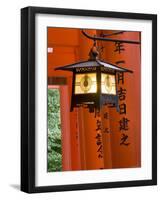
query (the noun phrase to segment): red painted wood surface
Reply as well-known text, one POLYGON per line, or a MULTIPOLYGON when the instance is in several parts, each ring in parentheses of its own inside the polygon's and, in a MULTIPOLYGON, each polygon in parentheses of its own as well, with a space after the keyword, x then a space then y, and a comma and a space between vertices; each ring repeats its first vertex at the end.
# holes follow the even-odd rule
MULTIPOLYGON (((54 68, 83 60, 87 60, 89 51, 93 44, 93 42, 82 35, 79 29, 48 28, 48 47, 53 47, 53 52, 48 54, 48 77, 59 76, 67 77, 67 86, 60 86, 61 90, 61 99, 62 133, 63 143, 62 141, 63 157, 63 170, 81 170, 105 168, 139 167, 141 162, 140 148, 141 136, 141 125, 140 121, 141 119, 140 88, 141 81, 140 76, 140 49, 139 45, 124 44, 125 51, 123 51, 119 54, 115 49, 116 49, 115 43, 107 42, 100 42, 97 44, 105 46, 102 56, 105 61, 108 61, 114 64, 120 60, 124 60, 126 62, 121 65, 135 72, 132 74, 125 74, 125 81, 123 85, 119 85, 119 87, 123 87, 127 90, 125 103, 126 103, 127 115, 120 115, 115 108, 110 108, 104 107, 102 108, 100 117, 95 118, 93 114, 89 113, 86 109, 82 108, 74 109, 74 112, 69 112, 70 108, 72 79, 72 73, 63 71, 55 71, 54 68), (97 120, 101 120, 102 128, 103 129, 108 127, 111 133, 105 133, 101 130, 101 136, 103 148, 103 158, 98 158, 98 147, 96 139, 97 120), (123 132, 119 130, 119 122, 124 117, 129 118, 129 131, 124 131, 128 136, 129 145, 120 145, 121 137, 123 132), (104 113, 109 113, 110 119, 104 119, 104 113)), ((122 39, 135 39, 139 40, 139 32, 131 32, 129 33, 125 33, 115 36, 115 38, 122 39)), ((94 35, 96 34, 100 34, 100 31, 92 30, 88 30, 87 32, 94 35)), ((110 31, 102 31, 105 33, 110 33, 110 31)))

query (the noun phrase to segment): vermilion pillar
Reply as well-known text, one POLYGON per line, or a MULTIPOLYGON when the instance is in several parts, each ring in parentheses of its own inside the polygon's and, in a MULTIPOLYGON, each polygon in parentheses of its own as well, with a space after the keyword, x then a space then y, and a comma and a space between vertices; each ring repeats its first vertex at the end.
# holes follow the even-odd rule
POLYGON ((72 73, 63 71, 55 71, 54 69, 59 66, 63 66, 67 64, 76 62, 78 55, 76 55, 76 51, 78 44, 78 35, 77 37, 78 30, 74 29, 54 28, 48 28, 48 47, 53 48, 52 53, 48 53, 48 77, 63 77, 67 79, 67 84, 64 86, 60 86, 60 93, 61 115, 61 122, 62 144, 62 170, 65 171, 76 170, 80 170, 80 156, 78 143, 77 130, 77 117, 76 112, 70 112, 70 108, 72 85, 72 73))
MULTIPOLYGON (((119 105, 122 110, 118 113, 115 108, 110 108, 109 113, 111 118, 110 123, 111 133, 112 131, 111 138, 112 164, 112 168, 131 167, 138 167, 141 165, 140 142, 141 144, 141 126, 140 122, 141 118, 141 96, 140 91, 141 83, 140 74, 141 76, 140 53, 140 45, 133 44, 117 43, 109 42, 105 47, 106 55, 105 59, 112 63, 117 65, 122 66, 133 71, 133 74, 125 73, 124 76, 124 83, 121 76, 117 76, 118 90, 121 91, 121 87, 124 91, 124 97, 120 95, 119 105), (122 137, 127 136, 125 141, 122 137), (127 109, 125 114, 124 112, 125 110, 123 108, 127 109), (125 144, 120 144, 123 142, 125 144)), ((141 39, 139 38, 140 32, 125 32, 125 33, 115 36, 115 38, 122 39, 137 40, 141 39)))
MULTIPOLYGON (((95 169, 104 168, 104 162, 103 158, 99 158, 99 153, 98 151, 100 147, 101 146, 97 144, 98 142, 96 130, 97 130, 97 120, 100 120, 100 117, 95 118, 95 117, 94 113, 89 113, 89 110, 85 108, 79 108, 78 110, 79 130, 80 143, 81 155, 81 168, 84 169, 95 169)), ((80 33, 80 46, 79 50, 80 56, 80 61, 82 60, 86 60, 90 57, 88 55, 90 50, 93 45, 93 41, 87 39, 84 35, 80 33)), ((97 34, 95 30, 88 30, 87 32, 92 35, 93 35, 97 34)), ((100 139, 102 144, 100 145, 103 145, 102 140, 102 133, 100 133, 101 137, 100 139)))

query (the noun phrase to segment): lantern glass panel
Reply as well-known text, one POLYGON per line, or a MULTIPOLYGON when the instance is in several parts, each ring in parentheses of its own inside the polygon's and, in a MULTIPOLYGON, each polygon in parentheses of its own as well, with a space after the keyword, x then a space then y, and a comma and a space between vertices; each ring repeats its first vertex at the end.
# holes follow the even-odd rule
POLYGON ((76 74, 75 81, 75 94, 80 94, 95 93, 97 92, 96 74, 97 73, 86 73, 84 74, 76 74))
POLYGON ((101 73, 101 91, 103 94, 107 94, 116 95, 116 88, 115 75, 109 74, 101 73))

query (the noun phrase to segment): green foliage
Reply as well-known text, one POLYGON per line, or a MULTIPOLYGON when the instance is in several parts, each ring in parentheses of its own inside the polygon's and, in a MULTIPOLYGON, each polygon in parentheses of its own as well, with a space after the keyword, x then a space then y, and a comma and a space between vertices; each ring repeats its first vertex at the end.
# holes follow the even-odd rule
POLYGON ((48 172, 59 171, 63 170, 62 169, 62 156, 61 137, 61 130, 60 111, 60 97, 59 90, 57 89, 48 89, 48 172))

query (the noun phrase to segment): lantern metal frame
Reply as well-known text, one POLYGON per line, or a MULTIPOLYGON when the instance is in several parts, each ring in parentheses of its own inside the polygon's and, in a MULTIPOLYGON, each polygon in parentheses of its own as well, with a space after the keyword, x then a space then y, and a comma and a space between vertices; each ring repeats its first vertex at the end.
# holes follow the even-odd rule
MULTIPOLYGON (((70 111, 72 112, 75 106, 76 107, 81 107, 81 106, 89 108, 89 112, 94 112, 95 110, 95 113, 99 112, 102 106, 105 105, 113 104, 117 109, 117 111, 119 111, 118 102, 118 96, 117 85, 116 74, 119 72, 128 72, 133 73, 133 71, 103 61, 98 59, 98 54, 97 52, 93 52, 93 47, 90 52, 92 55, 88 61, 79 62, 64 66, 60 67, 58 67, 54 70, 60 70, 69 71, 73 72, 72 88, 71 103, 71 107, 70 111), (75 94, 75 80, 76 74, 86 74, 89 73, 96 73, 96 79, 97 89, 96 93, 75 94), (103 73, 108 74, 115 75, 116 93, 116 95, 112 94, 105 94, 101 92, 101 74, 103 73), (83 72, 83 69, 87 69, 85 70, 83 72)), ((94 48, 96 44, 94 42, 94 48)))

